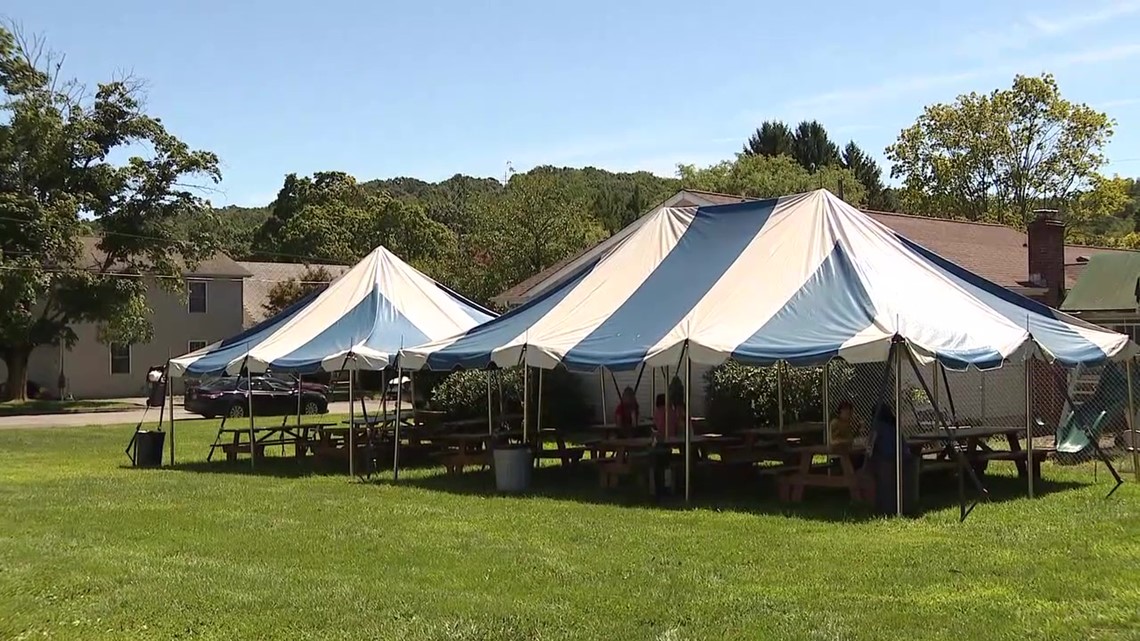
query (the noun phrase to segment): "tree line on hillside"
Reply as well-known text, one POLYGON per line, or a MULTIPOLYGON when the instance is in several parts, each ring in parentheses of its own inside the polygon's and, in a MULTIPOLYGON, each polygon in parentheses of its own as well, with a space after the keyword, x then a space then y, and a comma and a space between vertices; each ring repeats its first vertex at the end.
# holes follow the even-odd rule
MULTIPOLYGON (((96 323, 103 342, 144 343, 152 336, 147 291, 151 284, 180 292, 184 270, 221 250, 238 259, 351 264, 380 244, 463 295, 486 305, 503 290, 609 237, 679 189, 690 188, 760 198, 827 188, 857 206, 1024 226, 1038 207, 1057 209, 1066 217, 1070 241, 1140 248, 1140 187, 1135 180, 1101 175, 1105 147, 1116 125, 1107 115, 1063 98, 1052 76, 1016 77, 1011 87, 928 107, 886 152, 897 187, 885 186, 879 164, 852 140, 840 149, 820 122, 806 121, 793 127, 778 121, 762 122, 735 157, 707 166, 679 165, 676 177, 543 166, 499 180, 458 175, 436 183, 406 178, 362 182, 339 170, 286 176, 275 200, 264 208, 211 207, 201 188, 221 180, 217 156, 190 148, 144 111, 137 84, 128 79, 99 84, 93 92, 61 75, 60 61, 38 41, 0 29, 0 273, 0 357, 8 368, 7 397, 23 398, 28 357, 36 346, 75 343, 74 323, 96 323), (116 163, 125 150, 136 155, 116 163)), ((283 307, 331 276, 315 268, 296 281, 281 283, 271 294, 268 312, 283 307)))

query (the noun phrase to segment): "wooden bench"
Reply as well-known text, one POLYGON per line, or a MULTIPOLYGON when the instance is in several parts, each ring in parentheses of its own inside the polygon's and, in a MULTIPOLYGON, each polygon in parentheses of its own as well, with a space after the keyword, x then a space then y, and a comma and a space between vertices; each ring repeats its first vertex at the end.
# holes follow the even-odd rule
POLYGON ((444 467, 448 474, 459 474, 463 472, 465 468, 471 466, 483 468, 491 467, 492 461, 490 451, 469 452, 461 451, 444 451, 435 453, 444 467))
POLYGON ((543 460, 560 460, 563 465, 571 465, 581 462, 588 448, 581 446, 568 446, 564 447, 551 449, 541 448, 536 449, 534 455, 536 461, 543 460))
MULTIPOLYGON (((264 458, 266 446, 278 446, 293 445, 295 449, 294 453, 298 458, 305 455, 309 442, 298 439, 285 438, 254 442, 252 449, 253 455, 258 458, 264 458)), ((224 442, 211 444, 211 456, 215 449, 220 449, 225 453, 227 461, 231 462, 236 461, 239 454, 250 454, 252 445, 248 442, 224 442)))
POLYGON ((1051 448, 1034 448, 1032 452, 1032 461, 1028 470, 1026 463, 1029 459, 1029 450, 996 450, 976 453, 973 458, 981 462, 998 461, 1013 461, 1017 468, 1019 478, 1025 478, 1030 471, 1035 479, 1040 479, 1042 464, 1050 453, 1055 451, 1051 448))
POLYGON ((619 461, 613 458, 606 459, 598 459, 597 467, 599 474, 599 481, 602 488, 613 488, 618 486, 623 477, 631 476, 635 472, 636 466, 630 461, 619 461))

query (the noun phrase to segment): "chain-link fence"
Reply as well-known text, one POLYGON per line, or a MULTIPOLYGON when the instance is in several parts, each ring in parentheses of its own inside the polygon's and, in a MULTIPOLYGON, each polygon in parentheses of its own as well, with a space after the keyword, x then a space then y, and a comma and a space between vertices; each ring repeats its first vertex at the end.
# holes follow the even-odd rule
MULTIPOLYGON (((1138 442, 1129 411, 1135 412, 1140 398, 1140 382, 1125 363, 1109 363, 1093 367, 1067 368, 1032 359, 1027 362, 1009 362, 990 370, 952 371, 933 363, 920 365, 903 354, 901 363, 849 364, 838 359, 827 366, 821 400, 832 418, 843 403, 851 404, 855 437, 868 437, 875 406, 883 402, 895 409, 907 444, 925 443, 929 446, 915 448, 925 461, 937 459, 950 433, 961 437, 954 443, 979 473, 988 467, 1013 471, 1027 482, 1043 468, 1046 482, 1051 471, 1060 476, 1079 470, 1115 483, 1114 473, 1124 477, 1137 474, 1138 442), (896 373, 902 376, 896 390, 896 373)), ((791 368, 789 378, 796 376, 791 368)))

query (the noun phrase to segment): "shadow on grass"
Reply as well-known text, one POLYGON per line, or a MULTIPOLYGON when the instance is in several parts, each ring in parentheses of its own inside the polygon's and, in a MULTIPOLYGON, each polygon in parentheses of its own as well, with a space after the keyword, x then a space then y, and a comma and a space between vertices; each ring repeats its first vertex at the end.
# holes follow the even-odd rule
MULTIPOLYGON (((852 502, 844 490, 808 488, 803 501, 799 503, 786 503, 777 500, 774 480, 769 478, 729 482, 723 479, 694 477, 691 503, 686 503, 682 496, 671 495, 660 498, 651 497, 644 484, 628 483, 618 488, 601 488, 595 473, 588 466, 568 467, 553 465, 536 469, 528 492, 521 496, 636 508, 681 509, 702 509, 785 516, 832 522, 861 522, 879 518, 870 504, 852 502)), ((377 484, 406 486, 453 494, 485 497, 498 496, 493 473, 489 471, 471 471, 460 475, 438 474, 403 478, 396 482, 389 478, 372 480, 377 484)), ((947 509, 958 510, 959 500, 957 481, 953 476, 946 479, 924 479, 919 514, 947 509)), ((983 477, 982 482, 988 491, 990 504, 1027 497, 1026 480, 998 474, 983 477)), ((1081 488, 1088 485, 1072 481, 1039 480, 1035 485, 1036 496, 1081 488)), ((967 485, 966 498, 968 503, 976 499, 977 493, 967 485)), ((980 516, 986 505, 983 501, 974 516, 980 516)))
POLYGON ((347 476, 347 468, 331 464, 319 464, 311 458, 300 458, 272 456, 258 459, 255 465, 251 465, 250 459, 246 458, 235 461, 216 460, 212 461, 195 461, 166 466, 162 469, 193 473, 226 474, 246 476, 262 476, 282 478, 300 478, 312 476, 347 476))
MULTIPOLYGON (((844 490, 808 488, 803 502, 787 503, 777 500, 774 479, 730 480, 695 474, 691 503, 686 503, 681 495, 667 495, 656 499, 649 495, 645 483, 628 482, 618 488, 602 488, 596 472, 590 465, 550 465, 535 469, 529 491, 521 496, 613 506, 674 510, 699 509, 785 516, 832 522, 861 522, 879 518, 870 504, 852 502, 844 490)), ((254 468, 247 457, 236 461, 193 461, 166 468, 184 472, 289 478, 316 476, 347 476, 347 466, 344 460, 319 462, 311 457, 271 456, 257 461, 254 468)), ((398 482, 392 480, 389 467, 383 467, 366 481, 373 484, 411 487, 450 494, 483 497, 499 496, 491 470, 470 471, 457 475, 446 474, 430 461, 409 461, 400 467, 405 473, 398 482)), ((950 509, 957 511, 959 500, 957 478, 950 474, 942 476, 923 476, 919 514, 950 509)), ((984 475, 981 479, 989 494, 989 504, 1025 498, 1028 492, 1026 480, 1000 472, 984 475)), ((1078 481, 1042 479, 1034 483, 1037 497, 1089 486, 1078 481)), ((977 493, 967 481, 965 490, 967 502, 975 501, 977 493)), ((972 518, 983 517, 986 503, 982 501, 972 518)))
MULTIPOLYGON (((164 467, 163 469, 192 473, 229 474, 247 476, 264 476, 284 478, 300 478, 314 476, 349 477, 347 458, 318 459, 310 455, 299 457, 287 455, 270 455, 260 458, 253 465, 247 455, 235 461, 227 461, 222 455, 212 461, 196 460, 164 467)), ((435 467, 431 461, 413 459, 401 465, 401 469, 422 469, 435 467)), ((374 469, 369 476, 363 468, 357 471, 366 478, 391 471, 390 463, 380 460, 378 469, 374 469)), ((125 469, 131 465, 123 465, 125 469)))

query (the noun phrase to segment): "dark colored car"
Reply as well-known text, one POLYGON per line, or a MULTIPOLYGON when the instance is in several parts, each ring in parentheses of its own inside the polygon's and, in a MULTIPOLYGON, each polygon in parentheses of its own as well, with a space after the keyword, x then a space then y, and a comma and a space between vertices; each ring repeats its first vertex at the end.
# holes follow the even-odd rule
MULTIPOLYGON (((328 412, 327 387, 317 384, 302 383, 299 399, 296 382, 270 376, 253 375, 252 380, 253 391, 252 402, 254 416, 278 416, 295 414, 299 409, 302 414, 320 414, 328 412)), ((208 418, 224 415, 233 418, 247 416, 250 408, 249 379, 245 377, 220 377, 187 389, 184 399, 184 406, 187 412, 196 413, 208 418)))

